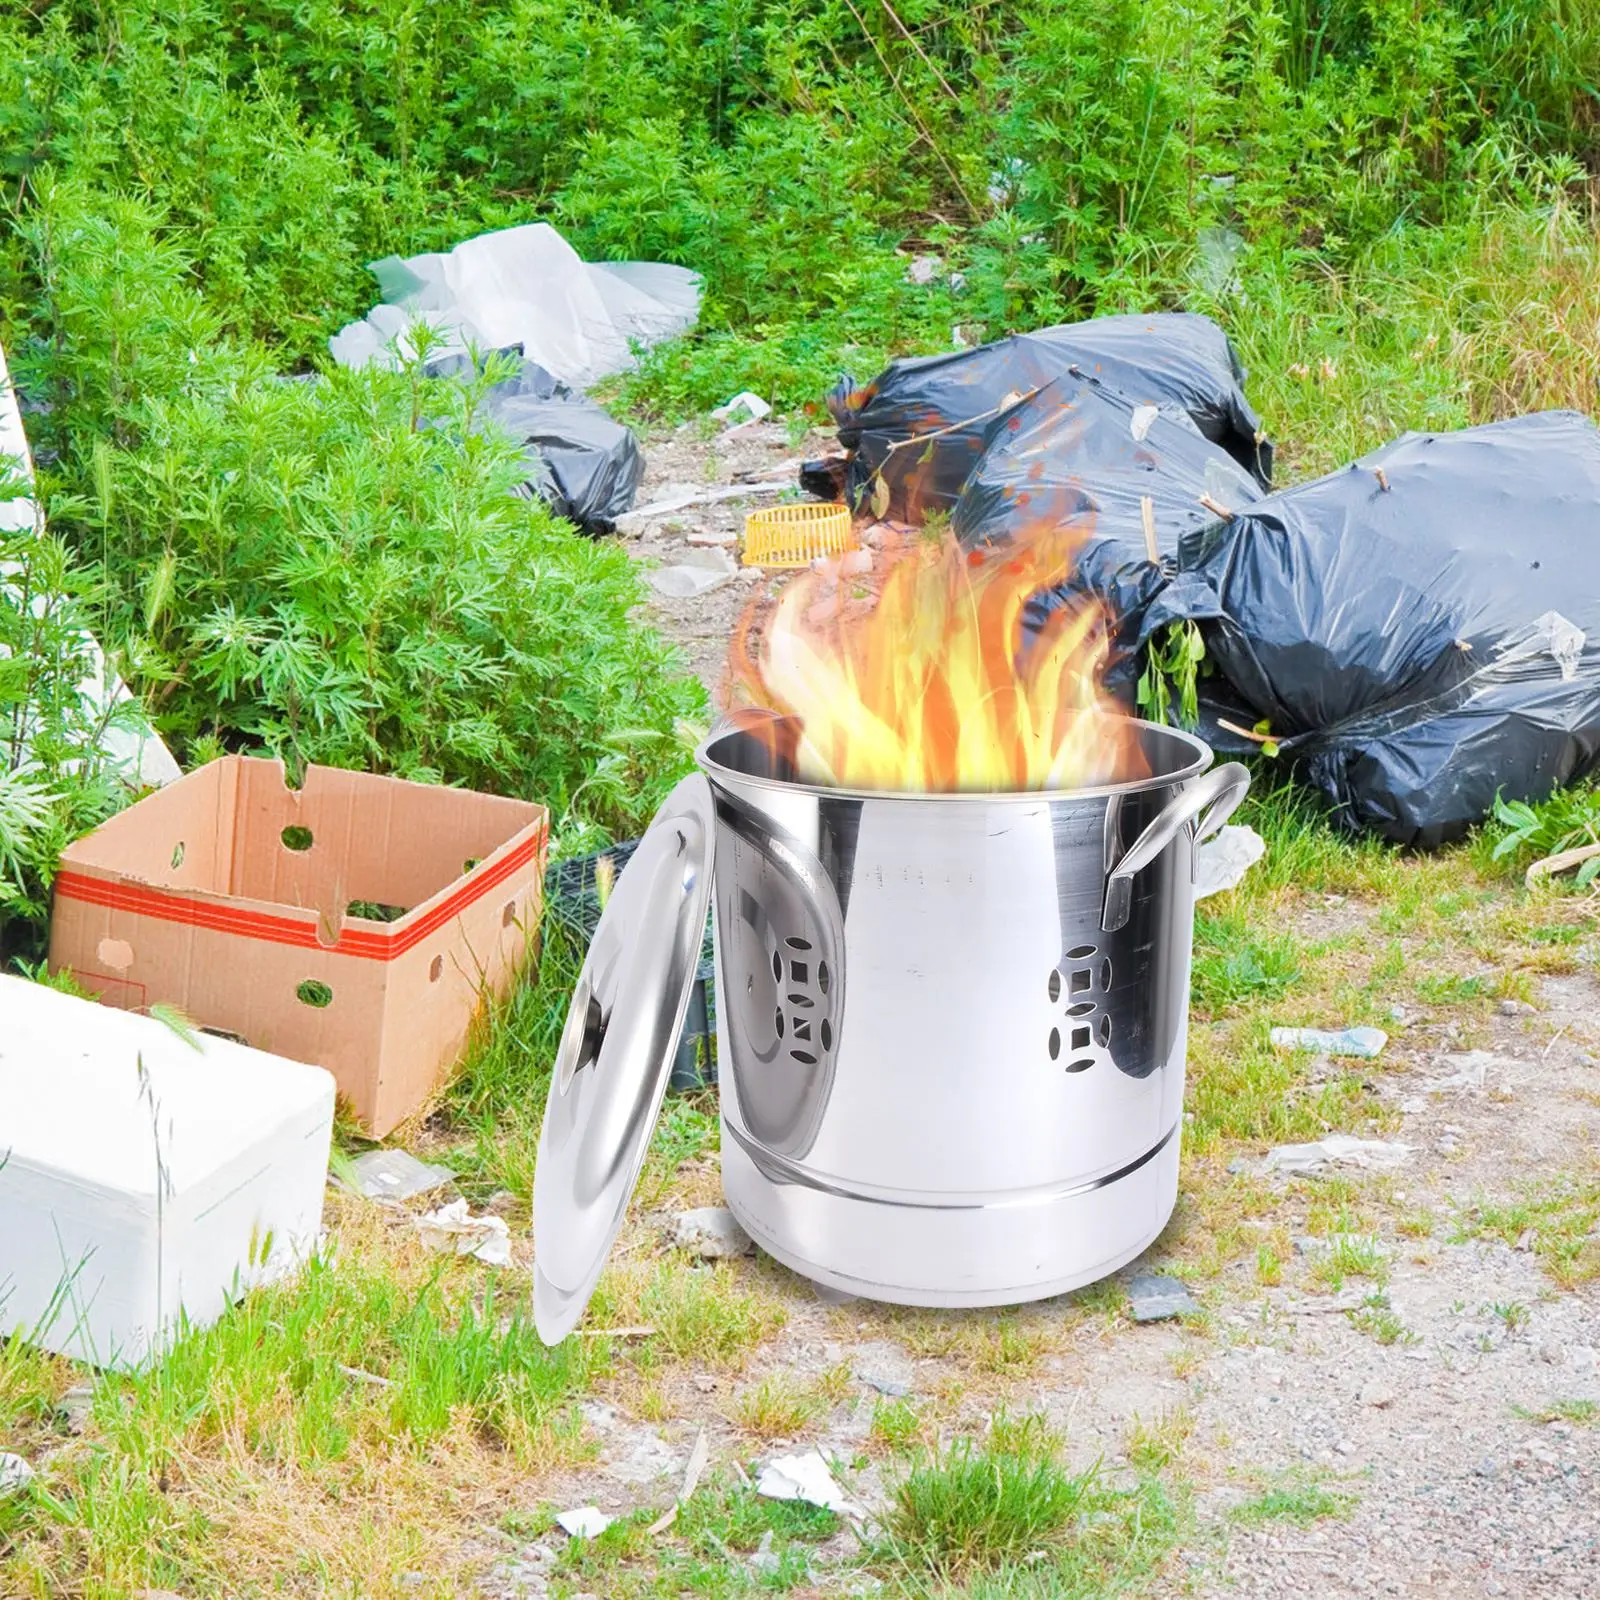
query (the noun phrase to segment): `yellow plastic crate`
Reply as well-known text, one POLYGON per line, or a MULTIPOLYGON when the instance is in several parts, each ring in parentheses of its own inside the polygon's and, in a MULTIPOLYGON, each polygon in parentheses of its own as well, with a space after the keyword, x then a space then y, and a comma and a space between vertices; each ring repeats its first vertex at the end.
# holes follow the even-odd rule
POLYGON ((751 512, 746 517, 743 557, 744 565, 783 568, 801 568, 820 558, 840 554, 858 547, 849 508, 841 504, 812 503, 779 505, 751 512))

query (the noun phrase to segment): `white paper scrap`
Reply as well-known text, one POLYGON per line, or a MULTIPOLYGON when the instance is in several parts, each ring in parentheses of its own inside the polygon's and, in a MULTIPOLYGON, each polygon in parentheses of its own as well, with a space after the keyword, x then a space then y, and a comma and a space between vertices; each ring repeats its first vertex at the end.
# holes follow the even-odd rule
POLYGON ((777 1458, 759 1467, 756 1488, 761 1496, 778 1500, 801 1500, 848 1517, 863 1518, 866 1510, 846 1495, 833 1478, 830 1467, 820 1452, 814 1450, 804 1454, 777 1458))
POLYGON ((511 1260, 509 1227, 504 1219, 495 1215, 471 1216, 467 1200, 454 1201, 417 1219, 415 1224, 424 1245, 437 1252, 471 1256, 493 1266, 507 1266, 511 1260))
POLYGON ((566 1533, 573 1537, 593 1538, 610 1525, 614 1519, 591 1505, 558 1514, 555 1521, 566 1533))

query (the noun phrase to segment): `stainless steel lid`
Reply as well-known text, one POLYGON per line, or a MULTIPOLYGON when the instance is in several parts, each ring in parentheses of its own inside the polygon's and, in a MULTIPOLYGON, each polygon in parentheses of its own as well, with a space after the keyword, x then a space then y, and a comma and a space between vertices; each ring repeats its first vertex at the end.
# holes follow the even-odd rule
POLYGON ((708 781, 698 774, 684 779, 671 793, 617 880, 583 964, 559 1047, 541 1135, 534 1182, 535 1273, 534 1306, 536 1329, 546 1344, 557 1344, 579 1323, 623 1221, 664 1096, 700 956, 712 882, 714 814, 708 781))

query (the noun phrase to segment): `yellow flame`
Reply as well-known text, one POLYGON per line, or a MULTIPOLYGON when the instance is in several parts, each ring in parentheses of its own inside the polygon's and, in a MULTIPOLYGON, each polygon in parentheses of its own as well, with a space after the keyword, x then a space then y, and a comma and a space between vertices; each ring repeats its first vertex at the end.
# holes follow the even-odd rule
POLYGON ((913 537, 887 565, 876 604, 842 603, 838 562, 790 582, 752 647, 753 621, 747 616, 730 656, 734 698, 799 720, 796 764, 804 781, 841 787, 925 792, 1058 790, 1085 787, 1128 776, 1136 753, 1128 723, 1100 688, 1108 646, 1100 609, 1087 600, 1055 610, 1024 651, 1022 613, 1028 598, 1069 575, 1078 539, 1067 529, 1053 529, 989 552, 964 552, 949 538, 913 537))

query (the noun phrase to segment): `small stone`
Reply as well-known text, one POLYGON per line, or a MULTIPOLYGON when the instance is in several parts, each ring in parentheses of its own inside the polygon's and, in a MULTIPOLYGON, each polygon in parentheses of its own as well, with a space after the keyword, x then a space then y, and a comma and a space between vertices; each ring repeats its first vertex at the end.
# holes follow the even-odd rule
POLYGON ((1521 1252, 1532 1252, 1536 1241, 1536 1231, 1530 1226, 1524 1230, 1515 1241, 1513 1248, 1521 1252))
POLYGON ((873 557, 870 549, 857 549, 845 553, 840 561, 840 574, 844 577, 859 577, 871 572, 873 567, 873 557))
POLYGON ((37 1475, 34 1468, 25 1458, 12 1452, 0 1451, 0 1499, 28 1488, 34 1481, 37 1475))
POLYGON ((686 543, 692 548, 723 548, 731 546, 738 541, 738 533, 732 529, 698 528, 689 532, 686 537, 686 543))
POLYGON ((1527 1002, 1515 999, 1504 999, 1499 1003, 1498 1012, 1504 1016, 1530 1016, 1536 1014, 1536 1008, 1527 1002))
POLYGON ((1137 1324, 1197 1313, 1199 1309, 1181 1281, 1168 1277, 1150 1274, 1137 1274, 1129 1280, 1127 1287, 1131 1305, 1131 1315, 1137 1324))
POLYGON ((675 1219, 672 1240, 674 1244, 705 1260, 742 1256, 753 1248, 753 1240, 726 1207, 702 1207, 680 1213, 675 1219))
POLYGON ((1554 1340, 1546 1340, 1540 1344, 1538 1351, 1541 1361, 1554 1366, 1564 1365, 1566 1360, 1566 1352, 1563 1346, 1554 1340))
POLYGON ((693 1386, 699 1393, 706 1394, 715 1392, 718 1387, 718 1381, 715 1376, 703 1373, 694 1375, 691 1380, 693 1386))
POLYGON ((1486 1479, 1495 1479, 1499 1474, 1500 1469, 1497 1462, 1492 1458, 1487 1456, 1482 1458, 1474 1470, 1477 1475, 1486 1479))
POLYGON ((1380 1382, 1372 1382, 1362 1388, 1359 1395, 1359 1402, 1364 1405, 1380 1409, 1389 1407, 1396 1398, 1395 1390, 1380 1382))

